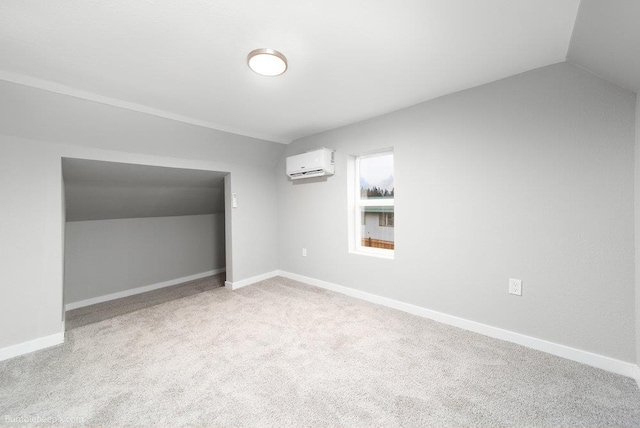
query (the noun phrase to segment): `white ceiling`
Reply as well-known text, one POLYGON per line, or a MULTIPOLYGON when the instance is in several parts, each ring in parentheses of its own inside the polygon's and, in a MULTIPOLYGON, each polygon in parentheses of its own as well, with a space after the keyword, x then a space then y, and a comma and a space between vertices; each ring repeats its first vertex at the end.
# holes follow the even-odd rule
POLYGON ((66 158, 61 162, 65 187, 65 216, 67 221, 76 221, 133 218, 198 215, 220 213, 224 212, 224 172, 194 170, 66 158))
POLYGON ((181 1, 159 0, 3 0, 0 4, 0 79, 12 81, 235 133, 284 142, 358 121, 460 90, 565 60, 580 0, 404 0, 396 3, 378 0, 187 0, 181 1), (289 69, 283 76, 272 78, 258 76, 246 67, 246 54, 259 47, 277 48, 289 58, 289 69))
POLYGON ((569 60, 584 67, 606 79, 636 92, 640 91, 640 0, 582 0, 580 6, 568 55, 569 60))

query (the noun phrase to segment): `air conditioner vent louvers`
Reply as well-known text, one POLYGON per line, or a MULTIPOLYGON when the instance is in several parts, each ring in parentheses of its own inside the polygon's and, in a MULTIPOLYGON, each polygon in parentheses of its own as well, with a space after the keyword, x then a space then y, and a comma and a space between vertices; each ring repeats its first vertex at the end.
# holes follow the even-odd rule
POLYGON ((335 174, 335 152, 329 149, 324 148, 297 155, 286 158, 286 170, 287 174, 292 180, 324 176, 330 176, 335 174))

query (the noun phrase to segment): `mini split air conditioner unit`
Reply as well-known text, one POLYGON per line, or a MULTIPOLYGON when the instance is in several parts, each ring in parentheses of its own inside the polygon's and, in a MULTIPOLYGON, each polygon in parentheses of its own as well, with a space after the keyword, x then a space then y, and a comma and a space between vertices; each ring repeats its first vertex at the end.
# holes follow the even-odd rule
POLYGON ((293 180, 300 179, 323 176, 330 176, 335 174, 334 156, 335 152, 332 150, 324 148, 297 155, 286 158, 286 171, 288 176, 293 180))

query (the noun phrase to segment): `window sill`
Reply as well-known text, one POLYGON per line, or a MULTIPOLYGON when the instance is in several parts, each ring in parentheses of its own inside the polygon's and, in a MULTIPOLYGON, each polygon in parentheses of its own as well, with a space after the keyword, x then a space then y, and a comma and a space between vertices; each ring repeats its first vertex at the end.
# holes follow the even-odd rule
POLYGON ((349 253, 352 254, 372 257, 385 259, 394 260, 394 254, 393 252, 389 253, 385 252, 370 251, 364 250, 350 250, 349 253))

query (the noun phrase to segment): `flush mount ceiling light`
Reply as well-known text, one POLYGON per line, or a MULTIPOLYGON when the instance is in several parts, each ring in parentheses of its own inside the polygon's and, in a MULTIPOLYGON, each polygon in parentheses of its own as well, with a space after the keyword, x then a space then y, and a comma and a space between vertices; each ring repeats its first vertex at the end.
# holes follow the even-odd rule
POLYGON ((262 48, 251 51, 248 55, 247 62, 249 67, 255 72, 261 75, 268 76, 277 76, 284 73, 287 69, 287 61, 285 56, 281 53, 275 50, 266 48, 262 48))

